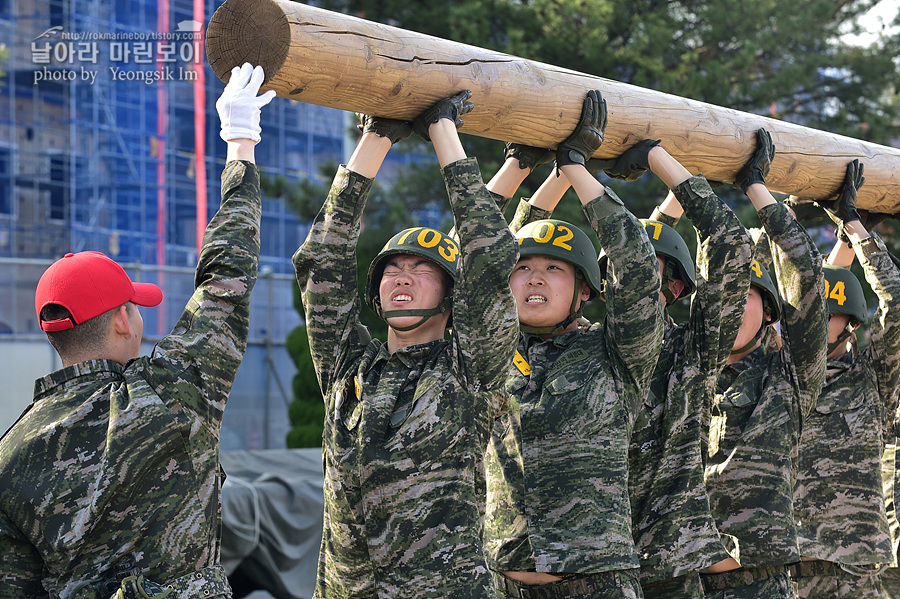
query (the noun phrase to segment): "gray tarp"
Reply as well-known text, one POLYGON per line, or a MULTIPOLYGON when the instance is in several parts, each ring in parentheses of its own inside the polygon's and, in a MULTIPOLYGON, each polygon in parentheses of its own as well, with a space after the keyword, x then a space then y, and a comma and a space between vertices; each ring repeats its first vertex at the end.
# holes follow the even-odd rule
POLYGON ((221 452, 221 463, 227 475, 222 492, 223 524, 221 563, 230 575, 239 569, 241 574, 278 599, 309 599, 313 595, 323 521, 323 476, 321 448, 307 449, 221 452))

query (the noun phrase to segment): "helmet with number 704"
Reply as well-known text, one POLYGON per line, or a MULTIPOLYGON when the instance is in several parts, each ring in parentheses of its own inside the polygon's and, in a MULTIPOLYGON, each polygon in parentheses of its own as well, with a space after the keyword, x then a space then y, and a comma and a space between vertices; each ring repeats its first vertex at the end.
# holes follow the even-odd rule
POLYGON ((851 322, 864 325, 868 320, 868 310, 863 290, 859 280, 853 272, 846 268, 825 264, 824 269, 827 306, 829 315, 840 314, 848 314, 851 318, 851 322))

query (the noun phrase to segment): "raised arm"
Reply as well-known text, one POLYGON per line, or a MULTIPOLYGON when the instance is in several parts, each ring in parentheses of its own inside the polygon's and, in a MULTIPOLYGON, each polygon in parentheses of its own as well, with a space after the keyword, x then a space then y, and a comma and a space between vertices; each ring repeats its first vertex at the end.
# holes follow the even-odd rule
POLYGON ((762 182, 751 182, 746 193, 756 209, 770 240, 770 247, 777 277, 777 283, 782 300, 783 316, 781 321, 782 337, 786 351, 782 354, 788 366, 801 402, 800 408, 803 416, 807 415, 813 408, 824 381, 827 346, 827 318, 824 294, 824 278, 821 255, 807 233, 785 206, 777 202, 762 182))
POLYGON ((639 397, 643 397, 661 348, 663 337, 663 312, 659 296, 660 282, 659 265, 644 227, 624 206, 622 202, 612 191, 601 184, 586 168, 587 159, 601 146, 606 120, 606 104, 597 92, 590 92, 583 109, 582 117, 575 131, 557 150, 556 163, 577 193, 587 220, 596 233, 601 245, 609 260, 606 292, 608 341, 636 387, 639 397))
POLYGON ((151 371, 160 378, 160 384, 181 384, 181 377, 172 372, 194 371, 192 377, 199 385, 199 395, 187 392, 172 394, 183 406, 220 421, 233 380, 246 348, 249 326, 250 293, 256 281, 260 244, 261 203, 258 170, 253 162, 254 146, 260 139, 260 109, 274 97, 273 91, 256 96, 264 77, 262 68, 246 64, 235 68, 217 104, 221 122, 221 136, 228 144, 228 161, 222 174, 222 200, 219 209, 206 228, 196 270, 194 292, 171 334, 162 339, 151 356, 151 371))
MULTIPOLYGON (((741 323, 749 284, 752 246, 749 234, 732 210, 718 198, 703 175, 693 176, 658 144, 649 149, 648 165, 669 187, 671 192, 658 211, 676 223, 683 212, 694 226, 698 236, 696 263, 697 290, 691 306, 691 325, 705 372, 717 373, 725 366, 741 323)), ((759 167, 759 151, 748 163, 767 172, 770 159, 767 154, 768 147, 763 147, 764 166, 759 167)))
POLYGON ((867 281, 877 297, 878 304, 874 314, 869 323, 870 345, 879 390, 888 424, 892 421, 898 406, 898 393, 900 393, 900 271, 878 235, 873 233, 853 245, 859 259, 867 281))
POLYGON ((360 223, 366 200, 378 171, 393 143, 408 136, 412 130, 409 123, 360 115, 363 134, 346 166, 340 166, 328 195, 304 242, 292 257, 303 303, 312 356, 320 386, 326 396, 331 386, 346 376, 346 365, 353 363, 369 341, 368 333, 359 322, 359 300, 357 288, 357 243, 360 231, 360 223))
POLYGON ((856 210, 857 191, 864 182, 864 165, 855 160, 848 164, 844 181, 836 199, 818 202, 836 225, 839 241, 829 258, 829 262, 847 268, 852 264, 853 251, 858 257, 867 281, 878 299, 878 306, 870 323, 870 342, 869 350, 872 354, 879 392, 883 402, 887 426, 893 419, 897 407, 900 382, 900 271, 880 238, 870 233, 866 225, 870 221, 874 227, 884 216, 856 210))
POLYGON ((471 92, 465 92, 437 103, 432 109, 414 122, 418 132, 422 128, 421 119, 428 121, 427 133, 435 147, 447 189, 459 242, 459 260, 453 294, 453 332, 458 342, 462 364, 474 392, 501 390, 518 340, 518 319, 516 305, 509 286, 509 277, 518 258, 517 244, 494 199, 485 186, 476 160, 465 156, 456 128, 461 122, 459 116, 472 109, 472 105, 466 102, 471 92))

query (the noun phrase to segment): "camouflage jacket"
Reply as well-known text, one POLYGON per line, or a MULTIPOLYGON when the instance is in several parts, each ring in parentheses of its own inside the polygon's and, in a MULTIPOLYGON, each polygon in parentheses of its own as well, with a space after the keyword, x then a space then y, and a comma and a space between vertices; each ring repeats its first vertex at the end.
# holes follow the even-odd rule
POLYGON ((0 579, 0 597, 110 597, 105 585, 130 566, 150 580, 163 583, 218 563, 221 520, 220 489, 224 478, 218 462, 219 436, 226 401, 247 344, 250 294, 256 279, 260 242, 259 230, 261 213, 258 169, 252 163, 228 162, 222 175, 222 205, 206 230, 195 278, 196 289, 172 332, 158 343, 151 354, 129 361, 125 366, 110 360, 91 360, 59 370, 36 381, 34 402, 0 442, 0 551, 3 575, 0 579))
POLYGON ((798 449, 802 423, 812 410, 824 380, 827 333, 822 258, 805 231, 781 203, 759 210, 760 218, 770 237, 778 288, 783 301, 782 330, 784 349, 766 354, 759 348, 738 362, 726 366, 719 379, 709 436, 709 460, 706 471, 710 504, 720 532, 737 539, 737 546, 728 548, 743 567, 773 566, 798 561, 800 557, 792 497, 797 474, 798 449))
POLYGON ((601 197, 584 206, 584 212, 610 257, 607 291, 607 322, 591 325, 546 340, 534 335, 524 335, 519 343, 519 356, 507 382, 511 405, 508 416, 498 420, 486 460, 488 492, 484 547, 493 570, 588 573, 637 568, 638 562, 631 531, 631 513, 628 495, 628 445, 634 421, 646 391, 662 342, 663 316, 658 292, 660 283, 658 264, 643 226, 620 204, 601 197))
POLYGON ((443 168, 459 239, 459 262, 453 296, 453 329, 450 339, 400 349, 392 354, 359 323, 356 246, 363 209, 372 181, 341 167, 325 203, 294 260, 305 309, 311 352, 325 400, 326 415, 323 444, 325 514, 315 597, 493 597, 492 585, 481 547, 483 496, 483 457, 493 423, 507 405, 503 385, 518 335, 517 311, 507 282, 518 255, 516 243, 482 182, 476 160, 468 158, 443 168))
MULTIPOLYGON (((663 348, 650 385, 650 391, 638 416, 630 446, 629 475, 634 534, 641 562, 641 579, 643 583, 655 582, 699 571, 728 557, 711 514, 705 483, 701 446, 706 441, 717 376, 725 366, 741 323, 750 279, 751 239, 734 212, 717 197, 703 177, 695 176, 675 188, 674 193, 698 232, 697 273, 697 291, 692 301, 689 321, 676 325, 668 321, 663 348)), ((657 211, 650 217, 674 227, 677 221, 657 211)))
POLYGON ((870 326, 871 343, 862 353, 853 352, 828 362, 826 381, 815 408, 805 423, 801 436, 799 476, 794 498, 802 555, 847 564, 891 563, 893 560, 881 478, 881 457, 892 430, 897 404, 898 378, 900 374, 900 273, 889 257, 881 240, 873 237, 861 245, 864 258, 861 262, 866 278, 880 302, 870 326))

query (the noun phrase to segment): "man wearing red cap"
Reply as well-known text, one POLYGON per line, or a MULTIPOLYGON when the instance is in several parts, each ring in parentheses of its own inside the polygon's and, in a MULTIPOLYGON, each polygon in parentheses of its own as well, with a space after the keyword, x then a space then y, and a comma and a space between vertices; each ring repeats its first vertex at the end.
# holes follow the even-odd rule
POLYGON ((27 597, 87 598, 231 597, 231 590, 219 562, 220 492, 223 477, 218 462, 219 433, 228 394, 245 349, 249 326, 249 298, 258 271, 260 210, 259 174, 254 162, 254 146, 260 139, 260 110, 275 93, 257 94, 265 74, 247 63, 231 72, 231 79, 217 103, 228 160, 222 175, 222 203, 206 230, 195 279, 196 289, 173 331, 159 342, 150 356, 139 356, 144 324, 137 306, 156 307, 162 300, 162 292, 156 285, 132 282, 121 266, 97 251, 65 255, 45 272, 38 284, 35 303, 38 320, 65 367, 36 381, 33 402, 0 442, 0 599, 27 597))

